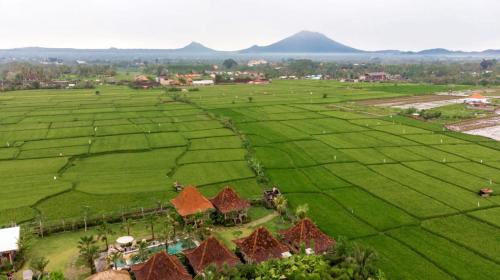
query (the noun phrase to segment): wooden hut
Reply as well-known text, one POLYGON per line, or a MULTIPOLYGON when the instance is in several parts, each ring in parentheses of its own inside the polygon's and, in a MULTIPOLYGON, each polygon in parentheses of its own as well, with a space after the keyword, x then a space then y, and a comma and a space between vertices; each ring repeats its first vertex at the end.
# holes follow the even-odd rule
POLYGON ((246 262, 251 263, 259 263, 271 259, 276 259, 285 257, 290 255, 288 247, 276 239, 267 229, 263 227, 258 227, 252 234, 247 237, 238 239, 233 241, 236 245, 242 254, 246 262))
POLYGON ((271 190, 265 190, 263 194, 263 200, 267 208, 273 208, 275 207, 274 203, 274 199, 280 195, 281 194, 278 188, 273 186, 271 190))
POLYGON ((242 223, 247 217, 247 213, 250 203, 246 200, 240 198, 239 196, 231 187, 227 186, 215 197, 210 200, 218 212, 223 215, 225 220, 232 220, 235 224, 242 223))
POLYGON ((233 266, 240 263, 240 259, 232 252, 228 249, 215 238, 211 237, 201 243, 197 248, 185 251, 184 253, 195 273, 198 274, 202 272, 206 267, 212 264, 218 268, 222 268, 225 263, 229 266, 233 266))
POLYGON ((174 206, 179 215, 183 217, 186 222, 190 222, 189 218, 196 214, 201 213, 205 213, 205 215, 209 211, 214 209, 212 203, 199 192, 196 187, 192 186, 187 186, 181 191, 177 197, 171 200, 171 202, 174 206))
POLYGON ((288 229, 279 231, 283 238, 282 241, 290 247, 293 252, 299 252, 303 243, 306 249, 312 249, 316 253, 321 253, 325 252, 335 245, 335 240, 326 234, 321 231, 310 219, 306 218, 302 219, 292 227, 288 229))
POLYGON ((176 256, 169 255, 164 251, 160 251, 162 252, 156 254, 145 263, 132 266, 132 271, 134 274, 136 280, 191 280, 192 278, 190 274, 189 274, 176 256))
POLYGON ((479 194, 480 196, 485 197, 489 197, 493 192, 494 191, 490 188, 482 188, 481 190, 480 188, 479 194))

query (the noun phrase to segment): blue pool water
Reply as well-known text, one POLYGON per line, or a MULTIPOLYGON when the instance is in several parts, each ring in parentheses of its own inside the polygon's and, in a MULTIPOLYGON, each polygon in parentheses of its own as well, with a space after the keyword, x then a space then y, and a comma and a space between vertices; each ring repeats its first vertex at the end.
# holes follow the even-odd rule
MULTIPOLYGON (((176 242, 168 245, 168 254, 172 255, 175 254, 179 253, 190 248, 185 248, 183 242, 176 242)), ((133 265, 141 262, 139 260, 137 257, 133 257, 130 259, 131 263, 130 264, 126 264, 124 260, 119 260, 117 263, 117 267, 119 268, 123 267, 127 265, 133 265)), ((165 250, 165 246, 163 245, 158 245, 153 247, 149 247, 148 250, 150 254, 154 254, 159 252, 165 250)))

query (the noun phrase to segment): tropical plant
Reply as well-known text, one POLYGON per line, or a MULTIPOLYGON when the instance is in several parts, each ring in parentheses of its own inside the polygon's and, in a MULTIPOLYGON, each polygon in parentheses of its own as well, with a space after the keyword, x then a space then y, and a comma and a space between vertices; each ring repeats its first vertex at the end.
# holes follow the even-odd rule
POLYGON ((49 263, 49 260, 42 256, 43 257, 37 257, 32 260, 30 266, 36 276, 36 279, 43 279, 46 273, 46 268, 49 263))
POLYGON ((295 214, 297 218, 301 219, 305 218, 309 210, 309 208, 308 204, 303 204, 296 207, 295 214))
POLYGON ((158 216, 155 214, 157 213, 155 213, 148 215, 146 218, 146 227, 150 229, 151 234, 153 241, 155 238, 155 227, 158 221, 158 216))
POLYGON ((103 223, 97 228, 98 238, 100 241, 104 241, 105 242, 106 250, 108 249, 108 236, 113 234, 115 233, 112 228, 107 222, 103 221, 103 223))
POLYGON ((277 211, 279 212, 282 217, 282 219, 287 210, 288 204, 287 200, 284 196, 280 194, 274 198, 273 202, 275 206, 277 211))
POLYGON ((121 229, 124 231, 126 231, 127 235, 130 235, 130 231, 133 226, 136 223, 131 219, 126 219, 122 222, 121 229))
POLYGON ((141 241, 140 243, 139 241, 138 247, 137 256, 141 262, 145 262, 148 258, 149 253, 148 252, 148 245, 146 241, 141 241))
POLYGON ((109 261, 113 263, 114 267, 114 269, 117 269, 117 263, 123 259, 123 254, 121 252, 117 251, 112 253, 108 256, 109 261))
POLYGON ((158 237, 160 241, 164 242, 165 251, 168 252, 168 242, 174 238, 174 231, 175 233, 174 226, 170 223, 168 222, 168 218, 161 226, 162 226, 159 233, 158 237))
POLYGON ((50 272, 48 276, 48 280, 68 280, 64 275, 63 273, 59 271, 54 271, 56 272, 50 272))
POLYGON ((96 271, 95 265, 94 263, 94 259, 98 257, 98 248, 96 245, 97 241, 95 240, 93 236, 82 236, 78 242, 79 256, 79 258, 80 262, 87 266, 90 270, 93 275, 96 271))

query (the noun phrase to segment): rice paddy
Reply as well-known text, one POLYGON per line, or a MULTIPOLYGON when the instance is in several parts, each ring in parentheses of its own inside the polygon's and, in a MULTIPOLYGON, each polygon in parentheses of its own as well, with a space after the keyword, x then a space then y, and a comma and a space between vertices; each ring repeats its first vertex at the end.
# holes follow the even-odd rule
POLYGON ((341 235, 373 247, 379 252, 381 266, 390 279, 491 279, 500 272, 500 225, 497 217, 500 201, 497 195, 483 199, 476 194, 480 188, 489 187, 500 193, 500 146, 492 140, 444 131, 441 126, 393 115, 376 115, 363 110, 351 111, 353 100, 405 96, 448 90, 443 86, 419 85, 352 85, 326 81, 278 81, 266 86, 246 85, 205 87, 196 92, 182 93, 191 103, 177 102, 162 90, 137 91, 118 87, 102 88, 100 96, 89 90, 11 92, 0 96, 0 224, 28 221, 40 216, 47 220, 80 219, 86 210, 95 215, 141 207, 152 207, 175 196, 171 183, 196 184, 206 196, 213 196, 225 185, 232 185, 244 197, 260 197, 263 187, 246 161, 248 152, 239 134, 244 135, 255 158, 263 165, 267 176, 287 197, 292 208, 305 203, 309 204, 309 215, 323 230, 336 238, 341 235), (230 118, 236 132, 223 125, 230 118))

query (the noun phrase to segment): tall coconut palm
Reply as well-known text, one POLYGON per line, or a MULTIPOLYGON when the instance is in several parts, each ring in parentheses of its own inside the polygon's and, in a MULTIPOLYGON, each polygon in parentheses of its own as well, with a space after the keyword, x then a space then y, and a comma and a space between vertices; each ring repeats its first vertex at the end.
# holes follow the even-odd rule
POLYGON ((80 261, 86 265, 91 270, 91 274, 94 274, 96 271, 94 261, 98 256, 98 248, 95 244, 97 243, 93 236, 82 236, 78 242, 79 256, 80 261))
POLYGON ((98 238, 100 241, 104 241, 105 242, 106 250, 108 249, 108 236, 113 234, 115 233, 112 228, 107 222, 103 221, 103 223, 97 228, 98 238))
POLYGON ((121 229, 125 231, 126 231, 127 235, 130 235, 131 229, 135 223, 132 219, 126 219, 122 222, 121 229))
POLYGON ((152 238, 154 241, 155 237, 155 229, 154 231, 157 221, 158 223, 158 216, 154 213, 149 215, 146 217, 146 227, 150 229, 152 238))
POLYGON ((163 223, 162 223, 159 235, 158 236, 161 242, 164 242, 165 252, 169 253, 168 252, 168 242, 174 238, 173 235, 174 232, 173 225, 167 222, 163 223))

